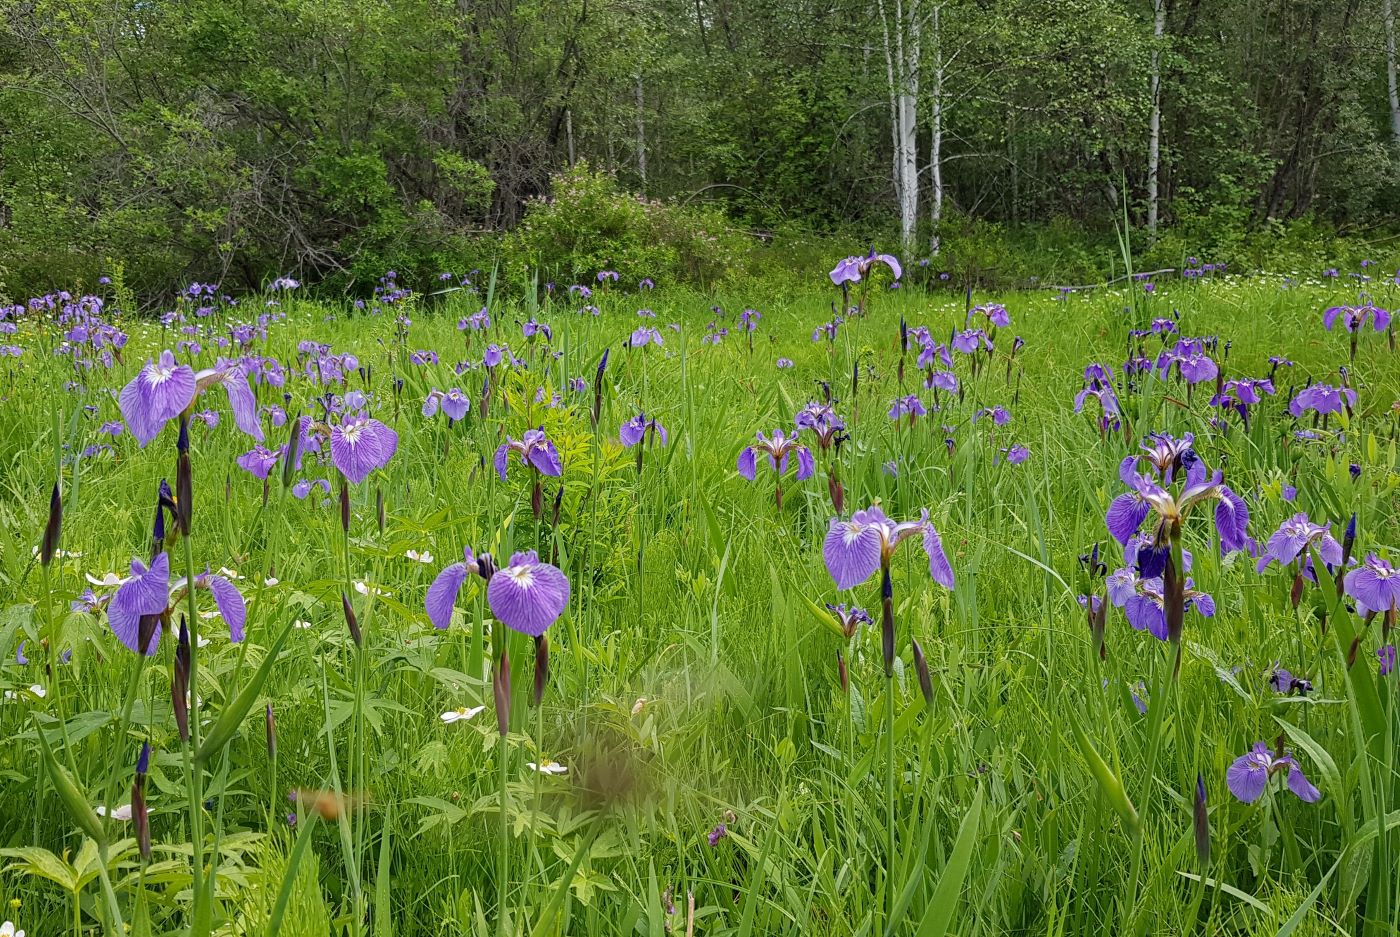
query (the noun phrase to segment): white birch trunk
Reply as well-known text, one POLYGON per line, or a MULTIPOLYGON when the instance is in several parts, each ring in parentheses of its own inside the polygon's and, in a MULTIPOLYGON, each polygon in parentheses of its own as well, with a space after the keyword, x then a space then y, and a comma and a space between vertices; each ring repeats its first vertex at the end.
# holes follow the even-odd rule
POLYGON ((1397 74, 1395 20, 1392 0, 1383 0, 1383 13, 1385 36, 1388 92, 1392 134, 1396 148, 1400 151, 1400 89, 1397 85, 1397 74))
POLYGON ((941 248, 941 223, 943 211, 944 187, 941 163, 941 154, 943 131, 943 90, 944 66, 942 54, 940 13, 942 3, 935 3, 932 11, 931 22, 934 67, 931 100, 930 164, 931 172, 930 221, 931 225, 930 256, 937 256, 941 248))
POLYGON ((897 33, 897 49, 900 54, 899 121, 900 145, 900 214, 901 248, 907 258, 914 252, 918 212, 919 177, 917 161, 917 105, 920 79, 921 39, 921 24, 919 20, 919 0, 895 0, 899 26, 897 33))
POLYGON ((637 162, 642 194, 646 194, 647 180, 647 159, 645 117, 645 102, 643 80, 640 70, 635 75, 636 131, 637 151, 637 162))
POLYGON ((1150 57, 1150 90, 1151 108, 1149 134, 1147 187, 1148 191, 1147 226, 1149 240, 1155 240, 1159 218, 1159 184, 1161 125, 1161 88, 1160 49, 1166 26, 1166 0, 1153 0, 1154 10, 1154 40, 1150 57))

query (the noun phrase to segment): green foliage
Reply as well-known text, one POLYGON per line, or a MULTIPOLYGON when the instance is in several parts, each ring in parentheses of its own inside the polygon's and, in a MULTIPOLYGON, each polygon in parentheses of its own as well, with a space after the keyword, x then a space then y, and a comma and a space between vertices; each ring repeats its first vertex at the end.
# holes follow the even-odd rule
POLYGON ((552 196, 532 201, 521 224, 501 244, 509 279, 520 287, 528 286, 537 270, 542 281, 552 280, 561 285, 578 282, 591 284, 596 273, 607 269, 619 273, 622 283, 635 284, 646 276, 660 282, 683 282, 702 286, 718 284, 737 273, 744 259, 745 237, 731 230, 719 213, 642 198, 621 189, 614 178, 582 162, 553 178, 552 196))

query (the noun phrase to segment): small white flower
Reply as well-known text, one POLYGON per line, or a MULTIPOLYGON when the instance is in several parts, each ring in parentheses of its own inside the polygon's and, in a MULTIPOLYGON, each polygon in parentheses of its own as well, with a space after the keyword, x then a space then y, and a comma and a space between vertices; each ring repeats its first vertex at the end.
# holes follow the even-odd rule
POLYGON ((123 577, 114 572, 108 572, 100 579, 84 572, 85 579, 94 586, 107 587, 119 586, 125 581, 123 577))
POLYGON ((562 775, 567 773, 568 767, 548 759, 540 765, 532 762, 527 763, 528 768, 543 774, 552 775, 562 775))
MULTIPOLYGON (((38 698, 43 699, 46 695, 46 690, 42 685, 34 684, 27 688, 27 692, 38 698)), ((4 692, 4 699, 9 700, 15 700, 20 698, 20 693, 26 691, 7 691, 4 692)), ((0 937, 4 937, 1 933, 0 937)))
POLYGON ((234 570, 221 566, 218 572, 218 574, 229 580, 241 580, 245 578, 234 570))
POLYGON ((25 937, 25 931, 21 930, 17 930, 13 922, 7 920, 0 924, 0 937, 25 937))
POLYGON ((277 585, 281 582, 277 577, 269 577, 264 580, 264 585, 269 588, 277 585))
POLYGON ((302 630, 306 630, 312 628, 312 623, 301 619, 296 619, 293 623, 293 627, 302 630))
POLYGON ((354 588, 359 594, 367 596, 373 594, 374 596, 383 597, 391 596, 393 594, 376 586, 372 586, 363 581, 354 581, 354 588))
POLYGON ((640 714, 647 702, 646 697, 639 697, 634 704, 631 710, 631 715, 636 716, 640 714))
POLYGON ((405 551, 405 556, 409 559, 427 565, 432 564, 434 559, 431 553, 427 551, 420 552, 412 549, 405 551))
POLYGON ((94 808, 95 812, 98 816, 106 817, 110 815, 113 818, 124 821, 130 821, 132 817, 132 807, 130 803, 111 809, 103 805, 99 805, 94 808))
POLYGON ((484 711, 485 706, 477 706, 469 708, 464 707, 451 711, 443 712, 440 717, 445 724, 451 724, 460 721, 470 720, 484 711))

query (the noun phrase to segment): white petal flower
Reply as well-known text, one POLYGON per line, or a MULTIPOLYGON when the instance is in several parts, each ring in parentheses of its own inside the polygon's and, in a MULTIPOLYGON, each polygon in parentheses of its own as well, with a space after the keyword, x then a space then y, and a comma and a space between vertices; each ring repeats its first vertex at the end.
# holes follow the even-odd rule
POLYGON ((106 572, 102 578, 97 578, 87 573, 84 573, 86 580, 91 584, 95 586, 108 587, 119 586, 125 581, 123 577, 114 572, 106 572))
POLYGON ((485 706, 477 706, 469 708, 464 707, 451 711, 443 712, 440 717, 445 724, 451 724, 460 721, 470 720, 484 711, 485 706))
POLYGON ((528 768, 543 774, 552 775, 562 775, 567 773, 568 767, 548 759, 540 765, 532 762, 527 763, 528 768))
POLYGON ((130 821, 132 817, 132 807, 130 803, 111 809, 103 805, 99 805, 94 808, 95 813, 99 816, 105 817, 110 816, 113 818, 124 821, 130 821))
POLYGON ((411 549, 405 551, 405 556, 409 559, 426 565, 434 563, 434 558, 430 552, 426 551, 421 552, 411 549))

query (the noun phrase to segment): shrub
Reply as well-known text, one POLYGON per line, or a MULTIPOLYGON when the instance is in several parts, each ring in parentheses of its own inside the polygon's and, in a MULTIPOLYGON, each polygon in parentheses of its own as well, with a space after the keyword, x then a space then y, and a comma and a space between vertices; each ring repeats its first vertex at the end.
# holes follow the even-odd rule
POLYGON ((622 190, 612 176, 595 171, 582 162, 552 178, 552 196, 532 201, 521 224, 503 240, 503 263, 506 279, 517 288, 526 288, 538 270, 541 281, 553 280, 558 283, 590 282, 599 270, 618 271, 622 282, 635 284, 644 277, 707 287, 731 277, 743 266, 747 248, 744 237, 728 229, 720 213, 641 198, 622 190))

